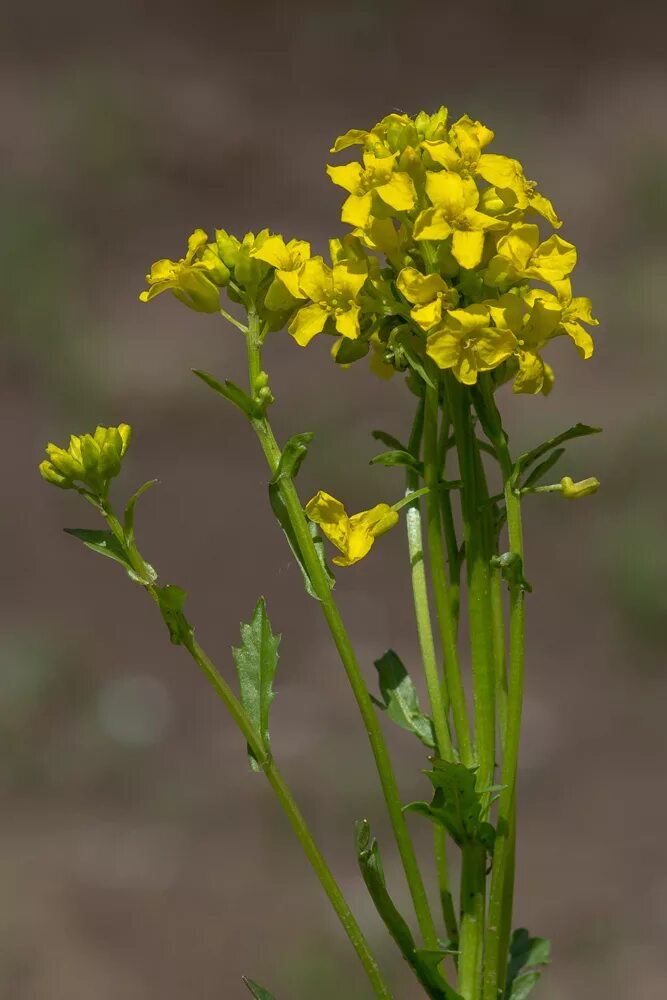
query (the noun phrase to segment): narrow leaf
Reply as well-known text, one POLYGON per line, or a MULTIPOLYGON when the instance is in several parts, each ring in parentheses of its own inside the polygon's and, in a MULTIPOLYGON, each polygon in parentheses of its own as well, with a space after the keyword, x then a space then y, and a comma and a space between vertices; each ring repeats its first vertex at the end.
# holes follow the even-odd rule
POLYGON ((406 961, 410 965, 429 998, 433 1000, 461 1000, 460 996, 450 987, 439 971, 439 967, 447 952, 425 952, 417 950, 410 928, 394 904, 386 887, 385 878, 377 841, 372 838, 368 822, 364 820, 356 824, 356 841, 358 861, 363 878, 377 911, 406 961))
POLYGON ((193 373, 212 389, 219 394, 231 402, 247 416, 251 419, 259 415, 260 409, 254 400, 238 386, 229 380, 225 380, 224 384, 220 382, 207 372, 201 370, 193 369, 193 373))
POLYGON ((525 1000, 529 995, 541 977, 541 973, 537 971, 533 971, 521 975, 516 978, 512 985, 508 1000, 525 1000))
MULTIPOLYGON (((260 597, 250 622, 240 625, 242 645, 232 651, 239 679, 241 701, 261 739, 267 756, 269 752, 269 709, 274 696, 272 685, 278 661, 278 647, 281 637, 273 634, 267 615, 264 598, 260 597)), ((251 765, 254 770, 261 770, 260 763, 250 754, 251 765)))
POLYGON ((81 540, 89 549, 114 560, 121 564, 128 571, 132 570, 122 546, 111 531, 80 529, 64 529, 66 533, 81 540))
POLYGON ((601 428, 592 427, 578 422, 577 424, 558 435, 548 440, 541 445, 522 455, 518 458, 515 464, 515 471, 517 475, 526 469, 548 452, 556 448, 567 441, 581 437, 599 433, 601 432, 601 428))
POLYGON ((193 631, 183 612, 183 607, 187 596, 185 591, 180 587, 172 585, 166 585, 161 587, 156 587, 155 591, 159 607, 164 621, 168 628, 171 642, 176 645, 184 644, 192 637, 193 631))
MULTIPOLYGON (((310 596, 317 600, 318 598, 307 571, 298 541, 292 527, 290 519, 277 482, 271 481, 269 485, 269 500, 274 514, 281 526, 294 556, 301 570, 303 576, 305 589, 310 596)), ((326 562, 324 544, 316 525, 309 521, 309 529, 315 545, 316 552, 327 577, 331 589, 335 586, 335 579, 326 562)))
POLYGON ((374 439, 379 441, 384 444, 389 448, 395 449, 401 451, 407 451, 408 449, 394 436, 382 430, 372 430, 371 435, 374 439))
POLYGON ((292 436, 288 441, 282 451, 278 467, 271 481, 277 483, 279 479, 283 477, 293 479, 295 478, 308 451, 308 447, 314 436, 313 432, 306 432, 292 436))
POLYGON ((124 532, 126 540, 129 546, 134 543, 134 517, 136 504, 138 500, 144 493, 158 482, 157 478, 144 483, 135 493, 130 499, 125 510, 124 519, 124 532))
POLYGON ((274 996, 267 990, 245 976, 241 979, 256 1000, 275 1000, 274 996))
POLYGON ((412 469, 423 476, 423 464, 416 459, 411 453, 406 450, 393 449, 379 454, 370 459, 369 465, 382 465, 390 467, 399 466, 404 466, 412 469))
POLYGON ((522 484, 522 488, 529 488, 537 484, 558 461, 565 452, 566 449, 561 447, 556 449, 542 462, 533 469, 522 484))
POLYGON ((375 666, 378 672, 379 686, 383 701, 382 708, 393 721, 403 728, 415 734, 425 746, 432 749, 436 746, 432 720, 420 710, 417 691, 401 660, 393 650, 388 650, 381 658, 375 661, 375 666))

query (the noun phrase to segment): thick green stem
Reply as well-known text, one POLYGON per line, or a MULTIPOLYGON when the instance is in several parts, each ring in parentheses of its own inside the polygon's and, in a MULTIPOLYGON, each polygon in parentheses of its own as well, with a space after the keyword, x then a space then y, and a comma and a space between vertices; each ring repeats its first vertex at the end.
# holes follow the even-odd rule
POLYGON ((456 630, 445 567, 442 533, 440 498, 440 472, 438 452, 438 419, 439 413, 438 390, 427 385, 426 390, 424 428, 424 460, 425 482, 429 489, 427 497, 427 514, 430 567, 443 657, 445 685, 451 706, 461 759, 466 766, 472 766, 473 760, 470 732, 456 641, 456 630))
MULTIPOLYGON (((267 758, 265 747, 243 706, 202 648, 191 635, 183 644, 225 706, 258 761, 262 762, 262 769, 293 829, 303 850, 338 917, 365 970, 376 996, 382 1000, 392 1000, 392 996, 384 980, 362 932, 347 903, 279 769, 272 758, 267 758)), ((133 568, 140 577, 145 575, 144 562, 135 545, 128 546, 121 524, 108 506, 104 505, 101 510, 112 532, 124 549, 133 568)), ((156 588, 150 585, 145 588, 155 602, 159 604, 156 588)))
MULTIPOLYGON (((446 707, 440 685, 430 612, 424 562, 420 501, 417 499, 410 504, 406 514, 407 535, 415 613, 420 648, 436 737, 438 755, 447 760, 454 759, 446 707)), ((440 826, 434 826, 434 842, 441 906, 448 937, 455 947, 458 940, 458 928, 451 890, 446 847, 446 831, 440 826)), ((414 421, 409 444, 409 451, 415 458, 419 457, 424 420, 424 403, 421 399, 414 421)), ((414 493, 418 486, 418 476, 414 470, 408 469, 406 476, 406 494, 414 493)))
MULTIPOLYGON (((308 574, 335 644, 359 709, 373 753, 394 834, 425 946, 430 949, 437 947, 437 935, 423 881, 401 803, 399 792, 382 732, 351 642, 332 594, 328 579, 318 556, 299 497, 292 480, 286 476, 280 480, 279 489, 308 574)), ((277 471, 281 453, 268 420, 264 417, 253 418, 252 423, 273 475, 277 471)), ((248 355, 251 388, 261 367, 260 356, 260 341, 256 318, 251 312, 249 316, 248 355)))
POLYGON ((501 780, 504 787, 499 800, 490 895, 483 1000, 498 1000, 504 988, 507 963, 507 949, 511 928, 515 858, 516 792, 524 686, 525 630, 524 589, 522 583, 524 554, 520 496, 513 480, 513 466, 506 439, 490 386, 482 380, 483 403, 487 425, 501 468, 504 486, 510 552, 520 559, 520 569, 510 587, 509 628, 510 632, 508 697, 501 780))

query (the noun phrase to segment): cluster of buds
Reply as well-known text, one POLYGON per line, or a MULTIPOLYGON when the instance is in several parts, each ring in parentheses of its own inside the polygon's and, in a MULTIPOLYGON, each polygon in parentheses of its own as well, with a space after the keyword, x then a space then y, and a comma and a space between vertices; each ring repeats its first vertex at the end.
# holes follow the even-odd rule
POLYGON ((94 434, 72 435, 66 449, 50 443, 45 447, 48 458, 39 465, 40 474, 46 481, 63 489, 79 489, 87 491, 97 498, 104 499, 108 493, 110 481, 120 472, 122 461, 130 442, 132 430, 128 424, 121 424, 116 427, 97 427, 94 434))

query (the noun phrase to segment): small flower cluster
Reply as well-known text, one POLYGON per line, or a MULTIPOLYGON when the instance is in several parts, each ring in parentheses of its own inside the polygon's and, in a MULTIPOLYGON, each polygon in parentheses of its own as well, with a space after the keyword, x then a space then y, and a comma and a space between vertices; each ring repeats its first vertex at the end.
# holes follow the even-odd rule
POLYGON ((118 427, 97 427, 94 434, 72 435, 66 449, 49 442, 46 448, 48 458, 39 465, 40 474, 46 481, 63 489, 84 489, 103 499, 108 493, 110 481, 120 472, 122 461, 131 440, 131 426, 122 423, 118 427))
POLYGON ((550 201, 541 194, 516 159, 486 151, 495 136, 489 128, 465 115, 450 125, 445 107, 432 114, 390 114, 369 130, 350 130, 333 143, 334 154, 359 145, 362 160, 326 168, 333 182, 347 191, 340 219, 354 228, 345 238, 330 240, 331 264, 311 255, 309 243, 263 232, 239 240, 220 229, 213 244, 201 229, 190 237, 187 256, 180 261, 158 260, 147 277, 151 288, 140 297, 146 302, 167 288, 191 308, 210 313, 219 310, 219 289, 225 286, 230 299, 254 307, 269 331, 286 327, 301 347, 323 332, 338 336, 332 355, 344 366, 372 352, 378 374, 409 368, 427 358, 468 386, 475 384, 480 372, 493 370, 497 384, 512 379, 514 392, 549 392, 554 377, 541 352, 557 336, 568 335, 584 360, 593 354, 592 336, 582 324, 596 325, 588 298, 573 296, 569 277, 577 261, 577 249, 554 233, 543 241, 536 217, 557 229, 562 225, 550 201))

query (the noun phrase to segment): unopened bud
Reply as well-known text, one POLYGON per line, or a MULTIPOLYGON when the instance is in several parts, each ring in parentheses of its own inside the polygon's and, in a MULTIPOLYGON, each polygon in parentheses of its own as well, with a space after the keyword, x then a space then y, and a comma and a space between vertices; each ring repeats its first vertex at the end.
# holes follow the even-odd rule
POLYGON ((597 478, 591 477, 575 483, 571 478, 566 476, 562 478, 561 482, 562 494, 566 499, 577 499, 596 493, 600 486, 600 482, 597 478))

